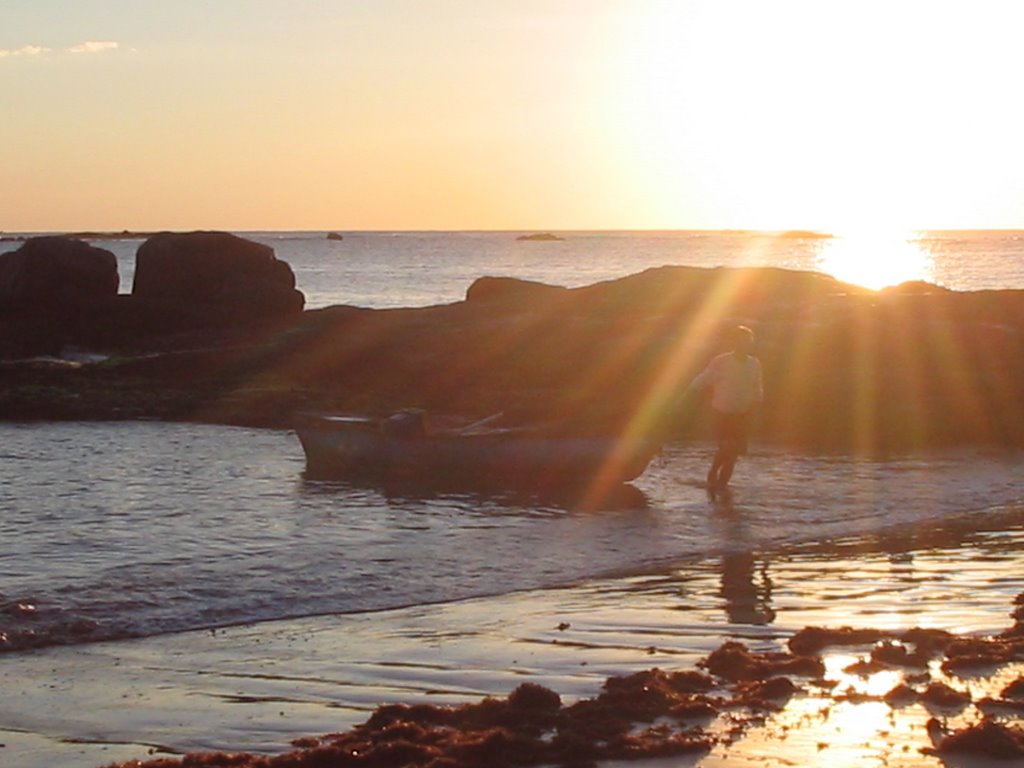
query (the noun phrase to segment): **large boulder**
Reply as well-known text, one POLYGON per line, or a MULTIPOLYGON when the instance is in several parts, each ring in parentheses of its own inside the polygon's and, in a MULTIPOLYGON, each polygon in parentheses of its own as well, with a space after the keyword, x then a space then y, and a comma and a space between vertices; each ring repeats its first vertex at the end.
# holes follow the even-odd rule
POLYGON ((484 276, 476 279, 467 290, 466 300, 472 302, 518 302, 528 307, 533 305, 538 301, 557 301, 570 295, 568 289, 538 282, 509 277, 484 276))
POLYGON ((27 239, 17 250, 0 255, 0 359, 5 359, 59 354, 64 346, 81 342, 84 329, 88 328, 103 306, 117 298, 119 283, 116 257, 110 252, 69 237, 47 236, 27 239))
POLYGON ((110 251, 92 246, 83 241, 59 236, 46 236, 27 239, 16 251, 0 255, 0 312, 44 311, 108 299, 118 295, 119 281, 116 258, 110 251))
POLYGON ((188 317, 187 325, 194 328, 228 326, 293 318, 300 315, 304 306, 305 296, 295 288, 295 278, 290 266, 275 257, 273 248, 224 232, 205 232, 161 233, 149 238, 138 248, 132 294, 135 299, 150 304, 162 304, 173 310, 176 315, 188 317))

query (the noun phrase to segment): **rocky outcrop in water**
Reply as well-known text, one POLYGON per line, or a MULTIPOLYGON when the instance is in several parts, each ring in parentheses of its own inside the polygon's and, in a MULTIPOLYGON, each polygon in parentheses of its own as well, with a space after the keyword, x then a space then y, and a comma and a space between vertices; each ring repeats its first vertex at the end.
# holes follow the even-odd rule
POLYGON ((551 233, 544 232, 544 233, 525 234, 517 237, 516 240, 521 241, 546 242, 562 241, 564 238, 551 233))
POLYGON ((119 280, 116 258, 108 251, 70 237, 56 236, 29 238, 17 251, 0 255, 0 360, 59 354, 68 346, 85 347, 101 353, 148 352, 184 346, 204 346, 268 325, 280 326, 301 318, 304 301, 289 264, 275 258, 272 248, 223 232, 159 233, 140 245, 132 294, 118 295, 119 280))
POLYGON ((0 358, 37 354, 53 354, 59 350, 70 330, 90 321, 100 306, 113 300, 119 289, 119 280, 116 259, 111 252, 78 240, 63 237, 47 236, 27 240, 17 250, 0 255, 0 358))
POLYGON ((195 327, 220 327, 270 319, 299 317, 304 305, 304 295, 296 290, 294 273, 286 262, 276 259, 272 248, 225 232, 193 232, 189 233, 160 233, 148 239, 138 248, 132 295, 137 301, 155 303, 186 310, 195 327))
POLYGON ((576 432, 642 431, 668 437, 707 435, 704 403, 681 395, 691 378, 720 350, 720 331, 740 321, 755 328, 766 380, 766 399, 755 425, 755 440, 807 449, 883 454, 941 445, 1024 446, 1024 291, 955 292, 919 283, 879 292, 845 284, 825 275, 771 268, 662 268, 573 290, 504 278, 483 278, 472 285, 466 301, 436 307, 378 310, 341 306, 308 311, 275 327, 224 338, 192 334, 184 344, 161 346, 162 354, 128 357, 69 376, 48 373, 46 395, 30 398, 32 377, 0 395, 0 416, 13 419, 28 412, 59 417, 151 417, 290 427, 294 412, 312 410, 384 414, 403 406, 478 417, 502 411, 506 423, 543 422, 576 432))
POLYGON ((706 433, 702 402, 679 397, 689 381, 720 348, 720 332, 738 321, 755 327, 766 380, 766 401, 755 426, 758 439, 806 448, 881 453, 960 443, 1024 445, 1024 400, 1018 396, 1024 381, 1024 291, 960 293, 915 285, 880 293, 841 283, 825 275, 768 268, 712 269, 665 267, 614 281, 569 290, 505 279, 481 279, 470 288, 467 301, 443 307, 402 310, 328 309, 308 312, 285 348, 259 364, 291 382, 294 406, 361 411, 413 405, 433 411, 485 415, 502 410, 513 421, 559 422, 574 430, 604 432, 630 428, 672 435, 706 433))
POLYGON ((28 240, 15 251, 0 255, 0 311, 10 311, 38 307, 53 308, 113 297, 118 292, 119 282, 116 259, 110 251, 92 246, 85 242, 58 236, 46 236, 28 240))

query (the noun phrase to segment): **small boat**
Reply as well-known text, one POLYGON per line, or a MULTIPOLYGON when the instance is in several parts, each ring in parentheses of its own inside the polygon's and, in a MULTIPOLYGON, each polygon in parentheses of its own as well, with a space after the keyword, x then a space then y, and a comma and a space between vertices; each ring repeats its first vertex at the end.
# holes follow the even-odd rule
POLYGON ((638 478, 661 448, 652 440, 609 437, 557 436, 528 429, 497 429, 484 427, 495 416, 461 429, 427 432, 421 419, 402 413, 380 420, 357 417, 333 416, 307 417, 295 428, 307 458, 307 476, 324 479, 355 479, 421 483, 436 486, 450 486, 543 489, 594 486, 608 488, 638 478))

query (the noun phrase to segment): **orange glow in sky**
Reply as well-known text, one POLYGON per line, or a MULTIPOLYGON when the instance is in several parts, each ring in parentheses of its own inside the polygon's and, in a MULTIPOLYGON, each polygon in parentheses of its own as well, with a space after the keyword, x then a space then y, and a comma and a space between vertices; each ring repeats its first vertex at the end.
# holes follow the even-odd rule
POLYGON ((0 88, 5 106, 0 128, 0 230, 211 228, 236 229, 427 229, 814 228, 838 233, 900 229, 1024 226, 1024 162, 1016 81, 1024 66, 1024 5, 994 0, 822 2, 811 0, 521 0, 376 0, 372 3, 251 0, 153 2, 83 0, 72 4, 43 0, 0 8, 0 88))

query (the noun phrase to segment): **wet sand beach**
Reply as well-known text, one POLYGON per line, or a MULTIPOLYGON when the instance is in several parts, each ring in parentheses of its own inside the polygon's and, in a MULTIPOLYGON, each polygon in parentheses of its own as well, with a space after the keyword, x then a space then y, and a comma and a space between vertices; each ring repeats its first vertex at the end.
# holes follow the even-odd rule
MULTIPOLYGON (((209 750, 242 751, 267 755, 290 751, 293 740, 343 731, 366 720, 380 704, 459 705, 507 695, 523 683, 536 683, 559 693, 564 704, 598 696, 606 679, 658 668, 670 672, 692 670, 726 640, 737 640, 756 652, 785 650, 789 639, 803 627, 868 627, 899 632, 919 626, 969 636, 995 634, 1013 625, 1014 598, 1024 590, 1024 516, 1018 508, 769 553, 741 551, 647 574, 592 580, 580 585, 384 611, 274 622, 0 656, 0 678, 5 695, 0 703, 0 756, 5 766, 90 768, 122 760, 143 760, 209 750)), ((935 658, 922 670, 888 665, 844 673, 851 663, 866 659, 873 643, 824 650, 827 686, 794 677, 799 689, 778 712, 764 712, 738 736, 716 744, 709 753, 650 763, 654 765, 985 765, 971 757, 967 763, 923 753, 933 745, 926 724, 935 716, 950 730, 980 720, 979 700, 995 696, 1024 672, 1024 662, 946 674, 935 658), (970 695, 970 703, 944 708, 927 702, 889 703, 881 698, 906 678, 918 691, 937 681, 970 695)), ((728 713, 708 730, 719 735, 741 716, 728 713)), ((1007 722, 1020 724, 1020 711, 1004 714, 1007 722)))

